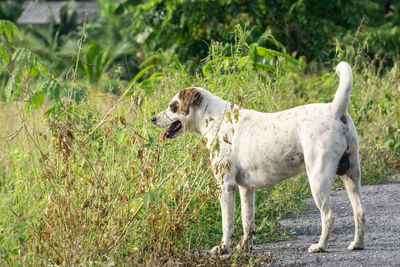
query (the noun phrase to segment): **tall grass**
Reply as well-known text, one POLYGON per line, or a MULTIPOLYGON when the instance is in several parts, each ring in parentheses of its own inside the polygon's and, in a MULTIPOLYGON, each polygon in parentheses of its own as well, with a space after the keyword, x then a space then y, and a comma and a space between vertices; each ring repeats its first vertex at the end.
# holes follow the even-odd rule
MULTIPOLYGON (((153 127, 148 118, 165 108, 172 96, 185 87, 201 86, 222 97, 248 108, 266 112, 273 112, 308 103, 332 101, 338 82, 332 68, 307 73, 303 63, 293 64, 281 57, 272 57, 262 62, 273 67, 273 71, 257 68, 246 56, 250 48, 241 36, 234 45, 214 44, 207 60, 208 70, 203 75, 190 76, 182 70, 166 71, 165 76, 146 90, 132 83, 127 97, 100 96, 88 89, 83 102, 69 102, 68 116, 44 118, 42 110, 27 114, 21 101, 1 106, 1 122, 0 137, 5 137, 14 130, 22 129, 14 135, 0 139, 0 260, 7 264, 57 265, 98 264, 168 264, 168 255, 180 255, 184 252, 209 248, 218 243, 222 234, 216 184, 210 171, 208 156, 199 136, 188 133, 177 139, 161 142, 162 130, 153 127)), ((350 111, 360 135, 360 150, 364 183, 377 183, 386 181, 387 177, 399 169, 400 137, 400 116, 399 61, 392 69, 380 71, 375 62, 361 63, 355 60, 354 75, 355 80, 350 111)), ((306 180, 303 175, 282 183, 274 187, 256 192, 256 243, 285 238, 286 234, 275 230, 280 217, 303 210, 302 201, 309 194, 306 180)), ((240 236, 241 229, 239 211, 237 210, 235 236, 240 236)), ((85 81, 72 79, 71 83, 78 88, 84 88, 85 81)))

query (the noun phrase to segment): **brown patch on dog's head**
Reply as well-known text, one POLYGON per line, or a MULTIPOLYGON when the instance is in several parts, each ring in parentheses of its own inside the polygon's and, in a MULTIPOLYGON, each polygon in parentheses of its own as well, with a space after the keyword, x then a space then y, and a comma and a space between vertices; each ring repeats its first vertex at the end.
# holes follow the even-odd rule
POLYGON ((176 110, 175 113, 180 113, 186 115, 189 113, 189 109, 191 105, 197 106, 201 104, 202 98, 202 97, 199 91, 195 88, 188 88, 183 90, 179 93, 179 95, 180 103, 175 103, 175 102, 170 105, 172 111, 176 110))
POLYGON ((181 106, 181 104, 177 101, 173 101, 175 102, 172 102, 169 106, 172 112, 175 113, 182 113, 180 112, 181 106))

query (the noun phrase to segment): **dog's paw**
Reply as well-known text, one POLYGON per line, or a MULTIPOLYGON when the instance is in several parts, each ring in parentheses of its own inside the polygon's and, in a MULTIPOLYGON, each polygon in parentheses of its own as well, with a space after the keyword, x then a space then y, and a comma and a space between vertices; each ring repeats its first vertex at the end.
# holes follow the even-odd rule
POLYGON ((356 243, 354 240, 353 242, 351 242, 347 249, 350 250, 362 250, 364 249, 364 245, 360 243, 356 243))
POLYGON ((243 239, 235 248, 236 251, 244 251, 250 253, 252 249, 252 242, 251 242, 248 240, 243 241, 243 239))
POLYGON ((308 252, 310 253, 314 253, 325 252, 325 249, 318 244, 313 244, 309 247, 308 252))
POLYGON ((221 244, 221 245, 216 246, 211 249, 210 253, 213 255, 220 255, 227 254, 228 252, 228 250, 225 245, 221 244))

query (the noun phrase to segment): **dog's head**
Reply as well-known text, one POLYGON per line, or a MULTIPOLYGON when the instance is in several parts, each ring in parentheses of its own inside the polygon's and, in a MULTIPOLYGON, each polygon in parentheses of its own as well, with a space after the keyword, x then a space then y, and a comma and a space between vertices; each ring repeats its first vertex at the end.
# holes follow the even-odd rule
POLYGON ((167 109, 159 113, 151 118, 151 120, 156 126, 161 127, 169 127, 164 133, 162 139, 163 140, 166 138, 174 138, 180 135, 185 131, 189 130, 193 130, 194 125, 194 109, 200 105, 202 100, 202 96, 198 88, 188 88, 181 91, 173 97, 167 109))

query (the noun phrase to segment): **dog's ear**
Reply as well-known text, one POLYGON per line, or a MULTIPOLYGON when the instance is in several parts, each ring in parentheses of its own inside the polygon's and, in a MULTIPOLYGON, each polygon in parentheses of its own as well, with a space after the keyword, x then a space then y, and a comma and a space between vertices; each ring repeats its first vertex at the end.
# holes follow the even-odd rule
POLYGON ((183 90, 179 93, 179 97, 181 101, 181 112, 187 115, 189 113, 189 109, 192 105, 196 106, 200 105, 202 100, 202 96, 200 92, 195 88, 188 88, 183 90))

